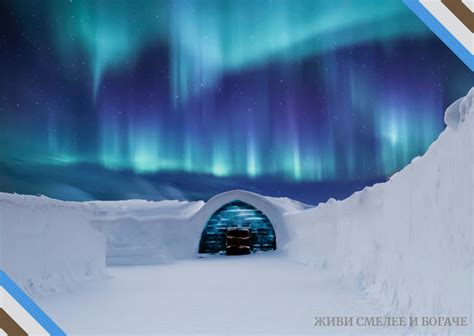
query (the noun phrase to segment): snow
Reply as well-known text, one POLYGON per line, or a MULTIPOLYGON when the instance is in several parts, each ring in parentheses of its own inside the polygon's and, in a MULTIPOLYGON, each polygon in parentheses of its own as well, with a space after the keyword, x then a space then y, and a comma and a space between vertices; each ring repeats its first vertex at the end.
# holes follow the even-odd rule
POLYGON ((187 229, 191 239, 190 241, 191 245, 182 247, 186 249, 192 248, 188 251, 193 255, 197 254, 200 237, 204 228, 212 214, 227 203, 237 200, 244 202, 262 211, 268 218, 272 224, 275 232, 277 248, 283 250, 288 242, 287 224, 284 218, 284 214, 288 212, 300 211, 309 207, 308 205, 286 198, 265 197, 261 195, 252 192, 241 190, 233 190, 216 195, 212 198, 192 217, 187 229))
POLYGON ((79 296, 72 293, 42 300, 38 303, 71 335, 89 335, 92 331, 98 335, 263 335, 341 335, 339 328, 328 328, 314 327, 314 316, 361 314, 371 316, 378 314, 370 304, 344 285, 331 272, 319 272, 291 261, 273 251, 249 256, 215 257, 193 260, 185 260, 157 266, 114 267, 108 270, 112 278, 95 286, 84 286, 79 296))
POLYGON ((0 267, 24 289, 30 294, 34 296, 74 289, 78 283, 103 277, 105 250, 103 235, 90 224, 91 214, 87 205, 73 202, 64 202, 43 197, 33 196, 25 196, 0 193, 0 267))
POLYGON ((472 292, 473 238, 472 234, 474 199, 474 140, 474 88, 468 96, 450 107, 447 112, 448 124, 453 121, 454 107, 458 107, 459 121, 454 129, 451 124, 430 147, 425 155, 415 160, 385 183, 366 188, 343 201, 331 201, 316 208, 286 215, 291 238, 288 252, 291 257, 307 264, 336 271, 340 277, 356 283, 361 290, 390 316, 466 316, 471 318, 472 292))
POLYGON ((447 126, 454 130, 456 130, 459 126, 459 125, 465 121, 469 113, 472 113, 472 107, 474 104, 474 88, 472 88, 466 97, 457 100, 448 107, 445 113, 444 120, 447 126))
POLYGON ((107 241, 106 263, 110 266, 125 265, 142 265, 166 263, 176 259, 188 259, 193 257, 194 253, 192 246, 196 237, 188 231, 190 219, 204 204, 204 202, 168 201, 152 202, 136 201, 108 202, 92 202, 88 203, 94 208, 95 217, 93 223, 104 231, 107 241))
POLYGON ((455 130, 457 129, 461 121, 460 107, 461 103, 464 99, 465 98, 460 98, 451 104, 447 109, 444 116, 444 120, 446 125, 452 129, 455 130))
POLYGON ((107 241, 107 266, 144 265, 167 263, 174 260, 194 258, 198 251, 198 246, 203 229, 211 215, 222 206, 231 201, 240 200, 248 203, 263 211, 271 219, 277 234, 277 244, 287 244, 287 236, 282 215, 287 212, 299 211, 311 207, 300 202, 286 198, 265 197, 251 192, 240 190, 234 190, 217 195, 207 202, 166 201, 154 202, 135 200, 116 202, 91 202, 87 203, 94 209, 95 216, 93 223, 104 231, 107 241))
POLYGON ((125 201, 95 201, 85 203, 92 206, 95 210, 96 215, 99 217, 107 217, 110 219, 114 217, 121 217, 125 216, 140 219, 181 218, 186 219, 192 215, 204 205, 203 201, 192 202, 172 200, 167 200, 158 202, 142 200, 127 200, 125 201))

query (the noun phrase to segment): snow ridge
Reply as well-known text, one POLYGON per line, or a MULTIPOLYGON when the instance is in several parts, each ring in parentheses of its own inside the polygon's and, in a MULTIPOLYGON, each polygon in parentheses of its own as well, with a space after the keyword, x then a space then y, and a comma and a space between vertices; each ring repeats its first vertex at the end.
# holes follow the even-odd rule
MULTIPOLYGON (((448 126, 422 157, 416 159, 401 171, 391 177, 388 182, 368 187, 343 201, 331 201, 315 208, 287 216, 291 239, 287 252, 295 259, 314 266, 329 268, 339 273, 341 277, 357 286, 361 292, 374 301, 391 316, 466 316, 471 320, 473 247, 474 169, 474 87, 466 97, 457 101, 447 109, 445 118, 448 126)), ((454 332, 447 327, 442 333, 454 332)))

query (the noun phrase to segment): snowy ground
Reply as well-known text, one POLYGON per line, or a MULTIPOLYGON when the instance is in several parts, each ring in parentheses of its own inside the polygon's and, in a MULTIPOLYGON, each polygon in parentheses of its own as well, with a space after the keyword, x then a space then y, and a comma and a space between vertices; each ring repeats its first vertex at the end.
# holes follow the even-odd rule
MULTIPOLYGON (((354 290, 344 286, 330 273, 301 265, 274 253, 233 257, 222 256, 176 262, 166 265, 107 268, 111 278, 98 284, 90 284, 79 292, 58 295, 38 302, 69 335, 89 335, 93 332, 98 335, 143 334, 153 335, 174 334, 207 334, 218 335, 243 334, 262 335, 339 334, 354 334, 354 329, 333 327, 329 328, 314 327, 314 316, 377 316, 377 311, 354 290)), ((380 334, 381 329, 373 329, 369 332, 380 334)), ((364 333, 368 332, 359 326, 357 332, 364 333)))

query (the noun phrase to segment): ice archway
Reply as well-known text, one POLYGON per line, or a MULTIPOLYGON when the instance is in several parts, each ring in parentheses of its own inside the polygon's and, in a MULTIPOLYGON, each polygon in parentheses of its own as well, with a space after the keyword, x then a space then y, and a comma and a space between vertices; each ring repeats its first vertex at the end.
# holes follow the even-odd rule
MULTIPOLYGON (((273 229, 273 233, 269 234, 274 236, 273 246, 280 248, 287 244, 288 238, 283 217, 284 210, 277 200, 269 197, 263 197, 255 193, 241 190, 234 190, 219 194, 210 199, 195 215, 192 220, 196 224, 192 226, 200 231, 194 235, 199 237, 195 243, 197 252, 205 252, 202 248, 201 242, 203 237, 203 233, 206 233, 209 222, 219 218, 212 216, 222 214, 221 210, 225 210, 226 206, 237 207, 237 209, 240 205, 259 217, 259 226, 264 229, 273 229)), ((263 244, 269 244, 264 241, 263 244)), ((236 226, 240 226, 238 222, 236 226)), ((239 211, 239 209, 234 210, 239 211)))
POLYGON ((224 205, 220 208, 211 216, 202 232, 199 249, 199 253, 220 253, 225 251, 226 247, 226 230, 231 227, 247 228, 250 232, 251 238, 251 251, 267 251, 276 249, 276 244, 275 233, 271 222, 265 214, 251 205, 236 199, 224 205))

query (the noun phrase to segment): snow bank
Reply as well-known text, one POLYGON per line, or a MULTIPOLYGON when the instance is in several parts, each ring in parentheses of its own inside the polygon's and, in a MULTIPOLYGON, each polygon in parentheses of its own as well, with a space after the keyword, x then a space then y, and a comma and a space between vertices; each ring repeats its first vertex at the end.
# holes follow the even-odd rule
POLYGON ((105 247, 103 235, 90 224, 91 214, 89 206, 81 203, 57 201, 45 197, 16 195, 0 193, 0 268, 8 274, 25 290, 32 295, 38 295, 50 291, 60 291, 72 288, 79 282, 89 279, 101 277, 105 264, 105 247))
POLYGON ((104 232, 106 237, 106 262, 108 266, 159 264, 176 259, 189 259, 193 257, 195 251, 193 250, 194 240, 198 239, 190 227, 190 218, 203 206, 205 202, 167 201, 154 202, 135 200, 115 202, 91 202, 87 203, 94 209, 94 218, 92 222, 104 232))
MULTIPOLYGON (((456 102, 446 112, 446 122, 449 126, 430 147, 424 156, 416 159, 387 182, 366 188, 343 201, 332 200, 313 209, 286 215, 291 241, 288 247, 288 254, 300 261, 316 266, 332 268, 348 281, 355 281, 361 290, 393 316, 465 316, 471 318, 472 291, 473 239, 472 235, 474 199, 474 87, 465 98, 456 102)), ((434 332, 448 332, 449 328, 438 329, 434 332)))

